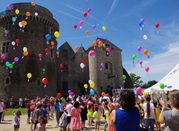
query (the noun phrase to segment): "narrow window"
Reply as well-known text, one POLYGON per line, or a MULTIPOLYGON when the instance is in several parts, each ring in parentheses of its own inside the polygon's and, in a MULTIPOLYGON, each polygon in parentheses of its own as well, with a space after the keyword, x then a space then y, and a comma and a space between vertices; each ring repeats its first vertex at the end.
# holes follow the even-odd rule
POLYGON ((10 80, 8 76, 5 81, 5 83, 7 86, 10 82, 10 80))
POLYGON ((2 48, 2 53, 8 53, 9 51, 9 42, 4 43, 6 42, 4 42, 2 48))
POLYGON ((68 57, 68 50, 62 50, 62 57, 68 57))
POLYGON ((81 54, 81 57, 83 57, 83 54, 81 54))
POLYGON ((68 65, 63 65, 63 74, 68 74, 68 65))
POLYGON ((63 81, 62 86, 63 91, 68 91, 68 82, 64 82, 63 81))
POLYGON ((40 86, 40 79, 38 79, 37 82, 37 86, 40 86))
POLYGON ((105 63, 105 69, 108 69, 108 63, 105 63))

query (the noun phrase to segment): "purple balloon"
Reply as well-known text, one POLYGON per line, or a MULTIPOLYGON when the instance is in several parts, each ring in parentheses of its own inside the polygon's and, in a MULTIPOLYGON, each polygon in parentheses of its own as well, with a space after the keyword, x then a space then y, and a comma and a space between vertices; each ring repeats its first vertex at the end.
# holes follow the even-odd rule
POLYGON ((145 23, 145 19, 141 19, 140 21, 143 25, 145 23))
POLYGON ((102 62, 100 66, 102 69, 104 66, 104 64, 102 62))
POLYGON ((71 91, 71 90, 69 90, 68 92, 70 95, 71 91))
POLYGON ((89 7, 88 10, 89 14, 91 11, 91 9, 89 7))
POLYGON ((94 24, 93 27, 94 31, 96 28, 96 26, 94 24))
POLYGON ((12 10, 11 6, 9 5, 7 5, 6 9, 7 7, 7 10, 12 10))
POLYGON ((6 29, 5 32, 6 36, 8 33, 8 31, 6 29))
POLYGON ((18 56, 17 58, 16 56, 14 59, 14 62, 18 62, 19 60, 18 56))
POLYGON ((142 51, 142 47, 141 46, 137 46, 139 47, 137 48, 140 53, 142 51))

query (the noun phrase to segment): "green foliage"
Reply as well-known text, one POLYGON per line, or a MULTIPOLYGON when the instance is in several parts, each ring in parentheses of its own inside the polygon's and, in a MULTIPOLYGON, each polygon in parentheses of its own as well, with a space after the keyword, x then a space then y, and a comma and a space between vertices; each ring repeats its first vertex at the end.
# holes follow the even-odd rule
POLYGON ((131 73, 130 74, 130 75, 134 88, 141 87, 142 87, 143 83, 143 80, 142 82, 141 77, 136 75, 137 74, 131 73))
POLYGON ((145 84, 141 87, 144 88, 148 88, 156 84, 158 82, 155 80, 151 80, 153 81, 149 81, 146 83, 143 83, 145 84))
POLYGON ((12 112, 12 111, 16 110, 20 110, 22 115, 27 115, 27 108, 7 108, 6 114, 4 115, 13 115, 12 112))

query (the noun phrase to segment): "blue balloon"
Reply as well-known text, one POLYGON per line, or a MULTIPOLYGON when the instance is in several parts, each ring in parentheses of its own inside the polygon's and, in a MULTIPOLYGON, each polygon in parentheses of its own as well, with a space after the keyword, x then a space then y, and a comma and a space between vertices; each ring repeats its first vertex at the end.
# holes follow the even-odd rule
POLYGON ((51 35, 49 34, 47 34, 46 37, 47 40, 50 40, 51 39, 51 35))
POLYGON ((16 20, 15 16, 14 18, 13 16, 12 21, 15 22, 16 20))
POLYGON ((9 64, 11 63, 7 62, 6 61, 6 66, 9 67, 9 64))
POLYGON ((3 13, 4 16, 6 13, 5 9, 2 13, 3 13))
POLYGON ((96 25, 98 26, 96 27, 101 28, 101 25, 99 24, 96 25))
POLYGON ((57 52, 60 52, 60 49, 57 49, 57 52))
POLYGON ((94 90, 92 88, 90 91, 91 96, 92 95, 94 95, 94 90))
POLYGON ((139 25, 141 28, 143 24, 140 22, 139 21, 139 25))
POLYGON ((73 99, 75 96, 74 94, 73 99))

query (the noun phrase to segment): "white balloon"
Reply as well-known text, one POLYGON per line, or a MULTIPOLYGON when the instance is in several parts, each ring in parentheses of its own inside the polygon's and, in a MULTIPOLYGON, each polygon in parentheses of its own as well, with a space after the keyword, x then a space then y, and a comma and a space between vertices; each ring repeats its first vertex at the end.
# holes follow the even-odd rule
POLYGON ((85 66, 82 62, 80 65, 81 68, 84 68, 85 66))
POLYGON ((35 16, 38 16, 38 14, 39 13, 35 12, 35 16))
POLYGON ((15 42, 13 40, 11 44, 14 46, 15 46, 15 42))
POLYGON ((89 82, 89 84, 93 81, 91 80, 87 81, 89 82))
POLYGON ((27 47, 23 47, 23 50, 24 52, 28 50, 27 47))
POLYGON ((82 26, 80 26, 80 29, 82 29, 82 26))
POLYGON ((19 22, 19 26, 21 29, 22 26, 22 22, 19 22))
POLYGON ((146 40, 147 39, 147 35, 145 35, 142 37, 146 40))

